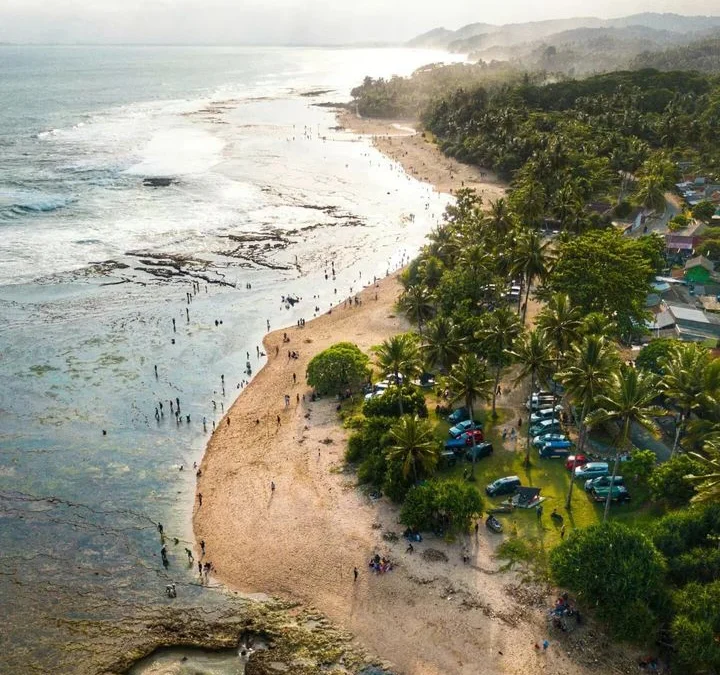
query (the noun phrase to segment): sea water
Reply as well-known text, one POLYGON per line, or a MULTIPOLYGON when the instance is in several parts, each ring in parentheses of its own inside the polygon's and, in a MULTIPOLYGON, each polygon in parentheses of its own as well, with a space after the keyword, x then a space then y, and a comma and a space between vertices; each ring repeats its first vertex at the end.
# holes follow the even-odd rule
POLYGON ((273 330, 327 310, 414 254, 448 203, 373 149, 369 141, 337 129, 333 112, 316 103, 348 100, 350 88, 367 76, 406 74, 439 54, 399 49, 16 47, 0 47, 0 547, 0 604, 3 608, 1 671, 72 672, 88 638, 78 627, 84 620, 123 622, 165 601, 165 584, 175 582, 186 605, 211 603, 183 549, 192 547, 191 515, 194 497, 195 472, 211 430, 245 385, 247 360, 255 374, 265 361, 257 352, 268 321, 273 330), (168 537, 169 568, 161 565, 158 522, 168 537), (179 397, 182 414, 179 424, 169 407, 179 397), (282 301, 287 295, 301 299, 294 305, 282 301), (71 641, 74 652, 58 648, 71 641), (164 416, 154 418, 161 401, 164 416))

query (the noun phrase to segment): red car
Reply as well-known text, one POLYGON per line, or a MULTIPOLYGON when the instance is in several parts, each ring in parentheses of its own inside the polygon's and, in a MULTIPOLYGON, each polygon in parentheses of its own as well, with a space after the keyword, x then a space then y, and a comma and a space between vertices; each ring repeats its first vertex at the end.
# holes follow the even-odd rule
POLYGON ((462 438, 467 446, 471 446, 473 442, 472 439, 473 432, 475 436, 475 443, 482 443, 484 440, 484 435, 482 430, 478 429, 472 431, 468 431, 462 434, 460 438, 462 438))
POLYGON ((565 469, 572 471, 576 467, 582 466, 586 464, 589 460, 586 456, 582 454, 576 455, 571 455, 567 457, 565 464, 565 469))

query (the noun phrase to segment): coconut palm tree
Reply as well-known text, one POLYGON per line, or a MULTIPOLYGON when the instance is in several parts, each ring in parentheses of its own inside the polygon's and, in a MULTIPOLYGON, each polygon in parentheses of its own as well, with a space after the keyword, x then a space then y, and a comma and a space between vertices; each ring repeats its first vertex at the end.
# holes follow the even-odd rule
POLYGON ((720 440, 716 439, 705 443, 702 454, 694 452, 690 453, 704 468, 705 472, 699 476, 691 475, 687 476, 688 479, 698 484, 697 492, 693 497, 691 501, 696 502, 716 502, 720 501, 720 440))
MULTIPOLYGON (((620 361, 615 345, 599 335, 586 335, 581 342, 573 345, 569 353, 565 370, 557 374, 557 378, 564 386, 568 396, 580 411, 577 454, 583 454, 586 440, 586 431, 585 420, 599 394, 609 386, 612 375, 619 367, 620 361)), ((570 510, 574 480, 571 479, 565 507, 570 510)))
POLYGON ((522 312, 522 322, 524 326, 527 312, 527 306, 530 289, 534 281, 544 279, 549 270, 550 260, 549 242, 543 242, 543 238, 537 230, 526 229, 521 231, 516 238, 512 267, 513 274, 522 276, 525 286, 525 297, 522 312))
MULTIPOLYGON (((620 426, 616 441, 616 454, 612 474, 612 485, 616 476, 622 450, 630 448, 630 432, 633 425, 639 425, 655 436, 659 435, 658 426, 654 418, 665 415, 665 410, 651 403, 657 396, 658 380, 656 375, 633 368, 622 366, 620 370, 612 373, 607 391, 599 395, 596 400, 597 408, 588 414, 584 424, 591 428, 609 421, 615 422, 620 426)), ((604 514, 604 521, 606 521, 609 513, 612 493, 609 489, 604 514)))
POLYGON ((509 353, 515 341, 522 331, 519 319, 509 308, 500 308, 493 312, 485 314, 482 320, 481 327, 475 336, 479 341, 481 349, 494 371, 494 385, 492 395, 492 417, 497 418, 496 407, 496 398, 502 369, 510 363, 511 358, 509 353))
POLYGON ((423 325, 426 320, 432 317, 434 310, 432 302, 432 295, 426 286, 420 283, 416 283, 407 287, 401 295, 398 301, 399 307, 405 312, 409 319, 415 320, 418 326, 418 331, 422 337, 423 331, 423 325))
POLYGON ((465 340, 462 335, 459 328, 448 315, 440 315, 428 323, 423 340, 422 350, 426 364, 432 367, 436 365, 444 372, 448 372, 453 363, 457 361, 462 351, 465 340))
POLYGON ((399 404, 400 415, 403 416, 402 393, 401 379, 407 381, 420 374, 422 370, 422 361, 416 336, 411 333, 404 333, 393 336, 374 348, 376 363, 383 376, 393 376, 394 384, 400 388, 398 400, 399 404))
MULTIPOLYGON (((530 379, 530 395, 535 389, 536 383, 548 377, 552 371, 552 347, 543 330, 536 329, 525 333, 516 343, 510 354, 520 363, 520 369, 515 382, 521 382, 530 379)), ((528 419, 527 430, 525 465, 530 466, 530 424, 528 419)))
POLYGON ((536 325, 543 330, 554 347, 556 359, 556 367, 559 367, 561 361, 571 342, 576 338, 581 326, 580 314, 578 308, 572 306, 569 296, 563 293, 554 293, 547 304, 538 315, 536 325))
MULTIPOLYGON (((466 353, 461 356, 456 364, 452 366, 447 380, 453 400, 463 400, 468 411, 470 419, 474 421, 474 402, 479 401, 485 401, 489 399, 491 394, 492 381, 487 375, 485 366, 475 354, 466 353)), ((476 458, 474 450, 475 444, 475 435, 471 433, 473 449, 471 478, 474 479, 476 458)))
POLYGON ((680 436, 693 412, 716 401, 720 392, 718 380, 720 376, 720 359, 711 360, 706 349, 695 343, 687 343, 674 346, 667 356, 660 360, 659 364, 664 374, 658 385, 665 395, 680 411, 672 451, 673 456, 677 450, 680 436))
POLYGON ((653 211, 662 212, 665 208, 665 187, 662 177, 654 174, 650 174, 640 179, 635 194, 635 200, 640 203, 646 208, 653 211))
POLYGON ((594 335, 603 336, 607 338, 612 338, 618 334, 618 327, 617 323, 609 318, 601 312, 591 312, 583 317, 580 327, 578 332, 583 335, 594 335))
POLYGON ((507 237, 512 227, 512 218, 507 203, 502 197, 490 203, 489 216, 489 223, 494 231, 497 239, 503 239, 507 237))
POLYGON ((401 460, 403 477, 407 477, 412 468, 414 482, 417 483, 419 472, 425 475, 431 474, 437 464, 439 457, 439 445, 433 435, 433 431, 429 422, 416 416, 404 415, 390 428, 390 435, 393 440, 392 444, 388 449, 388 460, 401 460))
MULTIPOLYGON (((579 309, 572 306, 569 296, 562 293, 554 293, 549 301, 539 314, 536 322, 537 326, 543 330, 554 348, 555 362, 555 373, 559 371, 564 356, 572 341, 576 338, 581 325, 579 309)), ((557 402, 557 387, 553 386, 553 410, 557 402)))

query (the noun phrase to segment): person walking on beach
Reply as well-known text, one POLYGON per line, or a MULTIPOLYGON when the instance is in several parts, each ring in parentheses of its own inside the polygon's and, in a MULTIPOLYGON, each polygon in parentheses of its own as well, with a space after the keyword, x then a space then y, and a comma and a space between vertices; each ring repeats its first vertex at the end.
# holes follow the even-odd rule
POLYGON ((287 394, 286 393, 284 397, 285 403, 285 408, 287 408, 289 407, 290 399, 289 395, 287 394))
POLYGON ((188 562, 191 563, 194 561, 193 555, 191 550, 189 548, 185 548, 185 551, 188 557, 188 562))
POLYGON ((203 506, 202 505, 203 498, 202 493, 198 493, 198 497, 199 507, 203 506))
POLYGON ((354 567, 353 571, 354 579, 354 583, 356 582, 359 574, 357 567, 354 567))
POLYGON ((204 557, 205 551, 205 543, 204 539, 200 541, 200 545, 202 554, 204 557))
POLYGON ((275 489, 275 485, 274 481, 271 481, 271 493, 274 493, 275 489))

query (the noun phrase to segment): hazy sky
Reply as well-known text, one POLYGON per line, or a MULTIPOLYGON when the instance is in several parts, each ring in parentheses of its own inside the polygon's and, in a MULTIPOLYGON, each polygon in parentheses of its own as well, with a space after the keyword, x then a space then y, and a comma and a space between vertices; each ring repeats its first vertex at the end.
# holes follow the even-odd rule
POLYGON ((467 0, 0 0, 0 41, 23 42, 102 42, 249 43, 338 43, 367 40, 403 40, 440 25, 453 29, 470 22, 515 23, 533 20, 579 16, 615 17, 646 11, 700 14, 720 14, 720 0, 695 0, 690 4, 674 0, 604 0, 591 4, 584 0, 467 0))

